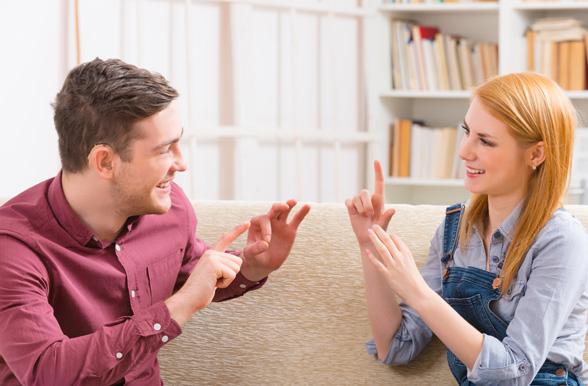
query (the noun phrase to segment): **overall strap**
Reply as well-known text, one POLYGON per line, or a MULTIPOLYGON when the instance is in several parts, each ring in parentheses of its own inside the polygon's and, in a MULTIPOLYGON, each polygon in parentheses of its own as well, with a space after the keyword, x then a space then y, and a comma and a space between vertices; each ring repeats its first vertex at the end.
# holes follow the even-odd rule
POLYGON ((451 206, 447 207, 446 212, 443 241, 443 254, 441 260, 444 267, 446 267, 449 262, 453 257, 454 252, 457 246, 458 237, 461 220, 465 209, 465 203, 459 203, 451 206))

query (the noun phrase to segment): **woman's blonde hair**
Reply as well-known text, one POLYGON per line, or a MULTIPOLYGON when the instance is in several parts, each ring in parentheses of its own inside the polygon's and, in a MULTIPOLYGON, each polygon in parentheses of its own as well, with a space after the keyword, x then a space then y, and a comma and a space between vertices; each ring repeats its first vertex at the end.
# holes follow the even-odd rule
MULTIPOLYGON (((510 74, 493 78, 476 88, 473 94, 491 115, 505 124, 515 139, 524 147, 543 141, 545 154, 545 160, 531 175, 520 216, 514 229, 514 234, 500 275, 502 279, 501 292, 505 293, 516 275, 528 250, 539 233, 554 213, 562 204, 562 200, 569 183, 573 146, 574 131, 576 123, 576 112, 570 101, 559 86, 551 79, 536 73, 525 72, 510 74)), ((488 214, 488 196, 483 194, 473 194, 466 210, 460 231, 460 245, 464 246, 470 240, 474 223, 484 230, 488 214)))

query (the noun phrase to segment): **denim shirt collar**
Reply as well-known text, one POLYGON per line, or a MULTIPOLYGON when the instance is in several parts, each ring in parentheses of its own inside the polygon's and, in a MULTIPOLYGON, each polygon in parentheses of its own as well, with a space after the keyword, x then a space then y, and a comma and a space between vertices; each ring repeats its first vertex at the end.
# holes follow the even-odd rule
POLYGON ((500 232, 501 235, 510 242, 513 239, 515 227, 519 219, 522 209, 524 201, 520 201, 511 212, 503 222, 498 228, 496 232, 500 232))
MULTIPOLYGON (((520 216, 523 206, 524 200, 521 200, 514 208, 504 221, 500 224, 496 230, 493 235, 494 238, 501 237, 505 239, 509 242, 511 242, 513 237, 516 224, 520 216)), ((473 228, 476 233, 480 234, 478 226, 474 224, 473 228)))

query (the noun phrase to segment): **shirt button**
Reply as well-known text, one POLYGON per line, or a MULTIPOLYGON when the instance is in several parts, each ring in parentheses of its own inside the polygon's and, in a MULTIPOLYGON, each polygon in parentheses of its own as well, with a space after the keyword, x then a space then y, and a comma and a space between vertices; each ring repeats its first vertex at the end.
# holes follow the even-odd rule
POLYGON ((121 352, 117 352, 115 355, 116 358, 118 359, 122 359, 123 355, 121 352))
POLYGON ((161 330, 161 325, 159 323, 155 323, 153 326, 154 330, 158 331, 161 330))
POLYGON ((243 289, 247 288, 246 287, 246 285, 244 284, 240 284, 239 287, 243 289))
POLYGON ((115 244, 115 247, 116 251, 120 252, 121 250, 121 246, 119 244, 115 244))
POLYGON ((131 290, 131 297, 134 298, 135 298, 136 294, 135 290, 131 290))
POLYGON ((161 340, 163 343, 167 343, 169 341, 169 337, 167 335, 163 335, 165 336, 162 336, 161 340))
POLYGON ((499 262, 499 258, 498 256, 494 256, 493 255, 492 260, 494 263, 498 263, 499 262))

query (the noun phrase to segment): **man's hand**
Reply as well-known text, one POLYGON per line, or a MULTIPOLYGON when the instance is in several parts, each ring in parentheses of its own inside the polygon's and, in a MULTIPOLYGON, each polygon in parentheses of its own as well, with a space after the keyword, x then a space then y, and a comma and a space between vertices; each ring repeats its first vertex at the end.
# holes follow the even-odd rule
POLYGON ((379 161, 374 161, 375 181, 375 190, 371 197, 369 191, 366 189, 361 190, 357 196, 346 200, 345 204, 347 208, 350 221, 358 242, 362 249, 371 244, 368 231, 373 225, 377 225, 386 230, 391 219, 395 212, 393 208, 384 211, 384 180, 381 165, 379 161))
POLYGON ((230 233, 221 237, 214 247, 206 251, 201 257, 185 283, 177 292, 165 301, 172 318, 182 326, 195 312, 208 306, 214 297, 217 288, 226 288, 234 280, 242 265, 242 258, 225 252, 228 247, 242 234, 250 228, 250 222, 236 226, 230 233))
POLYGON ((281 266, 289 254, 294 242, 299 225, 310 211, 310 205, 305 205, 293 215, 292 220, 288 223, 288 216, 297 203, 293 198, 286 202, 273 204, 267 214, 251 218, 251 226, 249 230, 247 244, 243 251, 244 260, 241 271, 244 277, 252 281, 259 281, 281 266))

